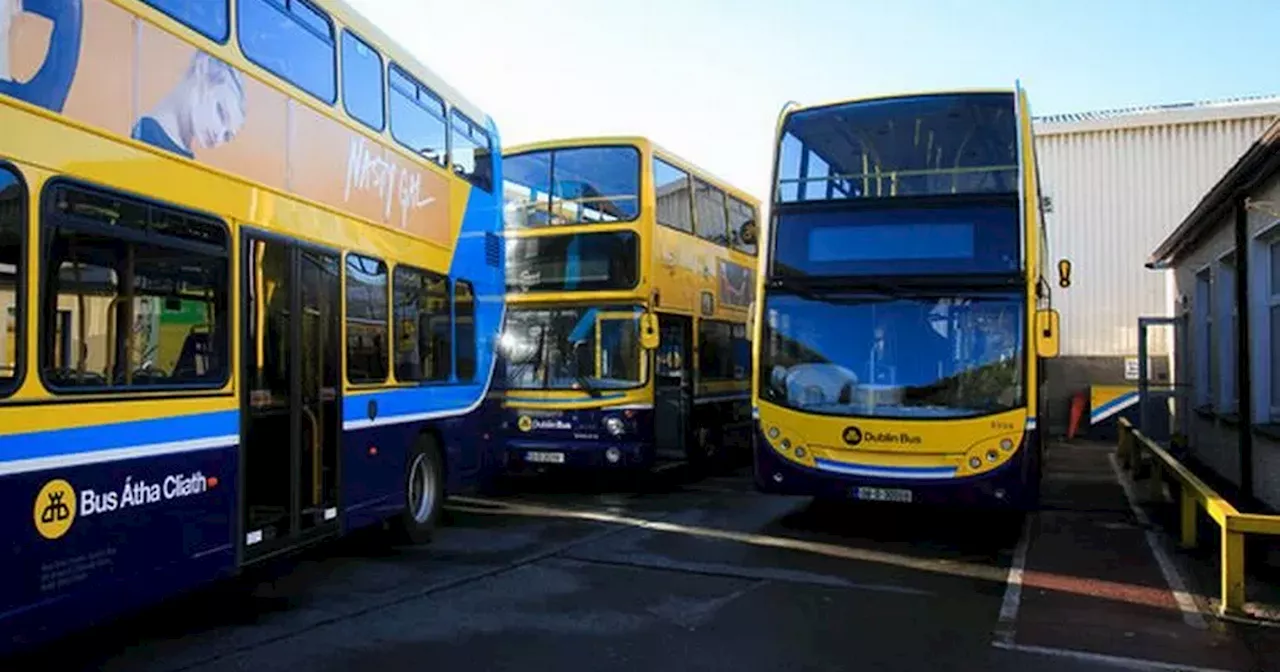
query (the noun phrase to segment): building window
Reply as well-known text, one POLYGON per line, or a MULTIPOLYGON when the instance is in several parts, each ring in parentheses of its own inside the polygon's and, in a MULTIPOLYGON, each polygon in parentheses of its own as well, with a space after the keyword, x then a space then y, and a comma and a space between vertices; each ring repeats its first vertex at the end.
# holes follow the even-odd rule
POLYGON ((46 287, 40 331, 43 376, 49 389, 76 392, 222 387, 229 373, 229 237, 222 223, 161 205, 61 183, 47 189, 45 198, 43 278, 46 287))
POLYGON ((452 320, 448 281, 444 276, 404 266, 398 266, 395 271, 394 285, 396 313, 396 378, 403 382, 430 381, 448 381, 452 370, 452 320))
POLYGON ((27 191, 20 179, 11 169, 0 168, 0 397, 12 393, 19 383, 20 378, 25 329, 25 301, 24 290, 26 271, 23 242, 26 236, 27 214, 27 191))
POLYGON ((346 292, 347 374, 348 380, 353 383, 384 383, 388 376, 388 360, 387 337, 388 332, 387 279, 387 266, 383 261, 349 253, 346 262, 346 292))
POLYGON ((1195 402, 1197 406, 1212 406, 1214 398, 1214 383, 1216 354, 1213 345, 1213 323, 1211 269, 1205 269, 1196 274, 1193 310, 1194 347, 1196 368, 1195 381, 1195 402))
POLYGON ((1271 242, 1268 246, 1268 275, 1266 287, 1268 323, 1269 324, 1268 347, 1269 360, 1268 365, 1268 377, 1270 384, 1269 414, 1271 422, 1280 422, 1280 240, 1271 242))
POLYGON ((1213 305, 1217 308, 1213 320, 1217 327, 1217 363, 1221 364, 1215 383, 1217 384, 1218 396, 1215 400, 1217 408, 1226 413, 1238 413, 1238 392, 1236 384, 1238 339, 1237 308, 1235 298, 1235 259, 1233 254, 1222 259, 1218 264, 1213 305))
POLYGON ((377 131, 384 129, 384 73, 381 55, 372 47, 349 31, 344 30, 342 41, 342 88, 345 108, 352 117, 377 131))
POLYGON ((240 0, 237 6, 237 23, 241 50, 248 59, 323 101, 332 105, 336 97, 336 76, 335 43, 332 24, 328 16, 305 0, 240 0))

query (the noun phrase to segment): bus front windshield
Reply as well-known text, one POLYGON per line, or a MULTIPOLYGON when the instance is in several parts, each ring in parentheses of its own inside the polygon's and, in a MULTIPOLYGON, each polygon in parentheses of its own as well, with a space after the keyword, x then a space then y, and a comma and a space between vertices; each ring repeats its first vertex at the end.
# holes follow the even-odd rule
POLYGON ((779 290, 768 295, 765 305, 760 373, 761 396, 766 401, 807 412, 847 416, 910 418, 950 418, 979 416, 1016 408, 1024 403, 1024 296, 1012 292, 893 295, 857 293, 822 293, 779 290))
POLYGON ((526 152, 504 157, 504 215, 506 228, 517 229, 580 224, 625 222, 635 220, 639 213, 640 155, 638 148, 629 146, 588 146, 526 152))
POLYGON ((506 388, 514 389, 582 390, 593 393, 603 389, 622 389, 638 387, 645 381, 644 352, 640 347, 639 324, 642 309, 634 306, 591 307, 515 308, 510 310, 500 346, 507 363, 506 388))

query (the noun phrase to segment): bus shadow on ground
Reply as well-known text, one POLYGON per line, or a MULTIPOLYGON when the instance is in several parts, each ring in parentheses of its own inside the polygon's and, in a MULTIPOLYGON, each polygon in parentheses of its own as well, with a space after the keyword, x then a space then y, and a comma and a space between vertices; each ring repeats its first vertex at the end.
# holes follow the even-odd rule
POLYGON ((1013 512, 971 510, 913 505, 907 506, 883 503, 814 500, 809 505, 798 508, 775 521, 767 532, 775 534, 799 534, 849 546, 886 549, 902 554, 925 558, 937 557, 985 560, 1004 564, 1021 536, 1025 515, 1013 512))

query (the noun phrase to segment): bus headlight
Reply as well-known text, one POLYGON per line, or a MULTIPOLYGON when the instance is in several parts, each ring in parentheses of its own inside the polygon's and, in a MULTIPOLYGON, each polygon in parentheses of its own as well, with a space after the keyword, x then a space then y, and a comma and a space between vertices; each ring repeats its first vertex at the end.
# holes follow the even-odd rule
POLYGON ((969 465, 972 469, 976 469, 980 468, 982 463, 980 457, 974 456, 969 458, 969 465))
POLYGON ((1013 449, 1013 444, 1012 439, 1006 438, 1001 440, 1000 445, 1001 449, 1007 452, 1013 449))
POLYGON ((622 420, 615 416, 609 416, 604 419, 604 427, 610 434, 616 437, 622 435, 624 431, 624 424, 622 420))

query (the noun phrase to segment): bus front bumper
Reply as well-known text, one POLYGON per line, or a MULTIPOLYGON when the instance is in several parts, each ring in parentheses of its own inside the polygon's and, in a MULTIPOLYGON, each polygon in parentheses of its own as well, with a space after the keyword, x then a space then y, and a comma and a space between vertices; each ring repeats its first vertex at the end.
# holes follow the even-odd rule
POLYGON ((513 473, 559 469, 627 469, 648 467, 653 462, 652 429, 652 411, 646 409, 625 413, 606 408, 602 409, 585 409, 531 417, 519 411, 510 412, 503 422, 501 456, 503 472, 513 473), (606 427, 604 420, 609 417, 619 418, 623 425, 622 433, 614 435, 606 427))
POLYGON ((1039 467, 1031 452, 1038 443, 1037 429, 1024 433, 1024 443, 1006 463, 988 473, 964 478, 897 479, 835 473, 797 464, 781 457, 770 445, 757 425, 753 433, 753 468, 756 487, 759 491, 771 494, 803 496, 834 500, 859 500, 859 488, 875 488, 884 491, 911 491, 911 504, 1006 509, 1028 508, 1034 506, 1033 475, 1039 467))

